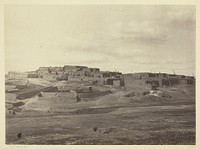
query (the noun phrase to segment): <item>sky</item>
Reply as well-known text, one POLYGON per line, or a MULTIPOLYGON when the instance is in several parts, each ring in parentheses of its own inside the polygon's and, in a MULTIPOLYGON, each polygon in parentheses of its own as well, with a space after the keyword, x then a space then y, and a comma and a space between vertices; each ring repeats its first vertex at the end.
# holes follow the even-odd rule
POLYGON ((190 75, 195 74, 195 44, 196 25, 195 6, 189 5, 107 5, 6 5, 4 14, 5 18, 5 66, 6 72, 11 71, 28 71, 35 70, 42 66, 84 65, 90 67, 97 67, 105 71, 119 71, 124 73, 145 72, 163 72, 181 74, 190 75))

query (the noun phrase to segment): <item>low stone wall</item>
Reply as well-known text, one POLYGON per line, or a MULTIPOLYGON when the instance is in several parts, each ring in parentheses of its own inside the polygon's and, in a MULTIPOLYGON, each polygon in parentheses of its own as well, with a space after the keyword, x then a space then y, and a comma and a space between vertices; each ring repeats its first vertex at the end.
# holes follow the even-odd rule
POLYGON ((92 98, 100 96, 102 96, 112 93, 111 90, 107 90, 109 91, 96 92, 86 93, 78 93, 78 97, 81 98, 92 98))

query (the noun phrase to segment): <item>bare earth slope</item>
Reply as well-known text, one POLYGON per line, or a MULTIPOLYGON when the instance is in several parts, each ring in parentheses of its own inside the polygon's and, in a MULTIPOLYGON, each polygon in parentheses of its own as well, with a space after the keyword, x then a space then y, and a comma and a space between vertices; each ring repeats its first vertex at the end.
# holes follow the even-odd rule
MULTIPOLYGON (((133 90, 126 91, 121 89, 112 89, 112 93, 104 96, 96 97, 92 99, 82 99, 78 104, 72 92, 43 92, 41 97, 35 97, 22 107, 20 112, 11 113, 7 110, 10 105, 7 105, 6 110, 6 143, 9 144, 144 144, 195 144, 195 90, 194 86, 175 86, 171 88, 163 88, 154 94, 142 94, 144 90, 137 91, 133 90)), ((16 97, 15 93, 6 93, 6 101, 16 101, 15 97, 16 97)), ((50 85, 47 83, 42 83, 37 80, 36 85, 50 85)), ((95 89, 101 90, 107 87, 100 87, 96 86, 95 89)), ((34 84, 34 81, 30 82, 34 84)), ((60 83, 62 86, 64 83, 60 83)))

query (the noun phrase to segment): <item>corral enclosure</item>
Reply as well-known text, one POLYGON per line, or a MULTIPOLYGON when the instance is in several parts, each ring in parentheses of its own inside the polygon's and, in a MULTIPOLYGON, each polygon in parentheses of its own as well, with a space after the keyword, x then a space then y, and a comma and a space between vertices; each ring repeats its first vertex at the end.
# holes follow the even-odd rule
MULTIPOLYGON (((6 93, 6 143, 9 144, 148 144, 195 144, 196 129, 195 122, 195 85, 182 84, 158 89, 153 91, 139 86, 135 86, 127 88, 120 88, 112 86, 98 85, 93 85, 88 82, 84 82, 56 81, 52 83, 42 79, 34 78, 36 79, 28 79, 28 83, 26 87, 19 87, 19 90, 13 93, 6 93), (32 92, 36 90, 41 91, 26 99, 19 101, 26 103, 23 105, 15 98, 20 94, 32 92), (50 85, 58 89, 46 91, 42 88, 46 88, 50 85), (81 91, 81 93, 77 93, 76 90, 81 91), (19 104, 13 104, 17 102, 19 104)), ((11 81, 10 85, 6 85, 6 89, 14 89, 19 83, 16 86, 15 81, 11 81)), ((27 80, 21 80, 22 85, 27 80)))

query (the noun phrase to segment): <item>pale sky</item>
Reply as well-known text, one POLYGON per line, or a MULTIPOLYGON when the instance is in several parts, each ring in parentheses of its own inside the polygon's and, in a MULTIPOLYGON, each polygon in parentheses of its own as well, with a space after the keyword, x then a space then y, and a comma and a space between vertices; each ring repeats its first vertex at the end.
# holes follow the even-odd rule
POLYGON ((183 74, 190 75, 195 74, 195 26, 196 22, 195 15, 195 6, 171 6, 151 5, 147 6, 137 5, 5 5, 5 56, 6 72, 11 71, 24 71, 35 70, 41 66, 62 66, 67 64, 72 65, 83 65, 91 67, 98 67, 102 70, 120 71, 124 73, 133 72, 164 72, 173 73, 173 69, 178 74, 183 74))

